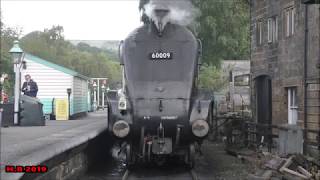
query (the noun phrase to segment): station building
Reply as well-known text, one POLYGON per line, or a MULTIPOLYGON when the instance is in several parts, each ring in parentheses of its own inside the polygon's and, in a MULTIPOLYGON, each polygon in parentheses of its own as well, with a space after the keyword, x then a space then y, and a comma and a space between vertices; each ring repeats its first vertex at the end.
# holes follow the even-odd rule
POLYGON ((69 88, 71 89, 70 102, 70 116, 72 117, 85 114, 91 109, 90 104, 90 91, 88 87, 89 78, 76 72, 72 70, 45 60, 33 55, 26 53, 24 59, 26 62, 26 69, 22 71, 21 85, 24 81, 24 75, 30 74, 32 79, 37 83, 39 90, 37 96, 43 104, 43 108, 44 114, 50 115, 54 115, 55 111, 55 100, 60 99, 68 99, 68 95, 67 90, 69 88))
POLYGON ((265 1, 250 0, 251 26, 251 90, 251 97, 253 116, 255 121, 260 124, 281 125, 295 125, 303 130, 303 153, 311 155, 319 155, 320 149, 319 135, 320 123, 320 37, 320 5, 315 2, 318 0, 271 0, 265 1))

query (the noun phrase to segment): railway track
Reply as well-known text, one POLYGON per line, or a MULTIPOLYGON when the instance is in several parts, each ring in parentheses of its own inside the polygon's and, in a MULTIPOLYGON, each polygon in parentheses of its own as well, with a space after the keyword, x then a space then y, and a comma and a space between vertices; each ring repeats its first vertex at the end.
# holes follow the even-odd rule
MULTIPOLYGON (((192 180, 199 180, 197 175, 194 169, 192 169, 189 171, 190 177, 191 175, 192 180)), ((127 169, 123 175, 122 178, 122 180, 131 180, 129 178, 130 172, 131 171, 127 169)))
POLYGON ((205 143, 203 149, 204 157, 198 157, 196 160, 197 164, 195 169, 191 170, 174 160, 171 161, 160 167, 154 164, 146 165, 141 164, 133 167, 133 168, 128 170, 124 161, 118 160, 111 157, 103 160, 104 164, 93 164, 89 171, 85 175, 80 178, 80 180, 95 179, 93 180, 111 179, 144 180, 152 180, 173 179, 177 180, 218 179, 247 179, 248 174, 252 171, 252 167, 247 163, 243 163, 236 157, 228 155, 225 151, 225 147, 223 144, 205 143))

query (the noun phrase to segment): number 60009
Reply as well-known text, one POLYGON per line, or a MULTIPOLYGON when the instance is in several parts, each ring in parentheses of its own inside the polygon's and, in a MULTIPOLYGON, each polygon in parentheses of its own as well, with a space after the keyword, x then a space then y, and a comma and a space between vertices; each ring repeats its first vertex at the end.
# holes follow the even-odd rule
POLYGON ((156 53, 152 53, 151 55, 151 59, 171 59, 172 57, 171 53, 167 53, 157 52, 156 53))

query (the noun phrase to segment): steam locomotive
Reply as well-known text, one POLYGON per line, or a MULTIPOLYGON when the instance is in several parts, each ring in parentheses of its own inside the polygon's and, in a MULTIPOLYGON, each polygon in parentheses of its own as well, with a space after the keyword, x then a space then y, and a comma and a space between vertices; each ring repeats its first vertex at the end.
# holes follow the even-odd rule
POLYGON ((160 163, 173 156, 179 156, 192 168, 194 165, 196 148, 208 134, 210 129, 212 118, 212 99, 201 94, 197 87, 198 81, 198 74, 200 66, 201 46, 201 42, 195 38, 192 32, 185 27, 165 21, 166 14, 169 13, 167 9, 155 9, 154 14, 157 20, 151 20, 145 23, 130 34, 120 45, 119 52, 122 71, 122 89, 118 92, 117 101, 109 102, 108 115, 109 132, 117 139, 122 142, 121 149, 126 155, 127 165, 132 165, 138 162, 148 162, 150 161, 160 163))

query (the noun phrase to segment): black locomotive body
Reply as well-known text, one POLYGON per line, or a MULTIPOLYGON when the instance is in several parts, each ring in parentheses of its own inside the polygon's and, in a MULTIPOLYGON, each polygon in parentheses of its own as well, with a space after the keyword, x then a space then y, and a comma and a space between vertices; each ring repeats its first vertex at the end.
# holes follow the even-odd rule
POLYGON ((175 155, 180 155, 188 163, 193 167, 194 161, 195 143, 200 142, 206 137, 210 128, 211 117, 210 113, 212 103, 210 98, 205 98, 198 92, 197 85, 197 79, 200 62, 201 44, 187 28, 179 25, 169 23, 160 31, 155 24, 156 23, 147 23, 130 34, 128 38, 124 40, 120 47, 120 54, 121 64, 123 71, 123 86, 119 93, 118 104, 110 104, 109 117, 109 130, 120 140, 126 143, 124 148, 126 152, 128 164, 132 164, 139 161, 150 161, 155 160, 159 162, 168 157, 175 155))

